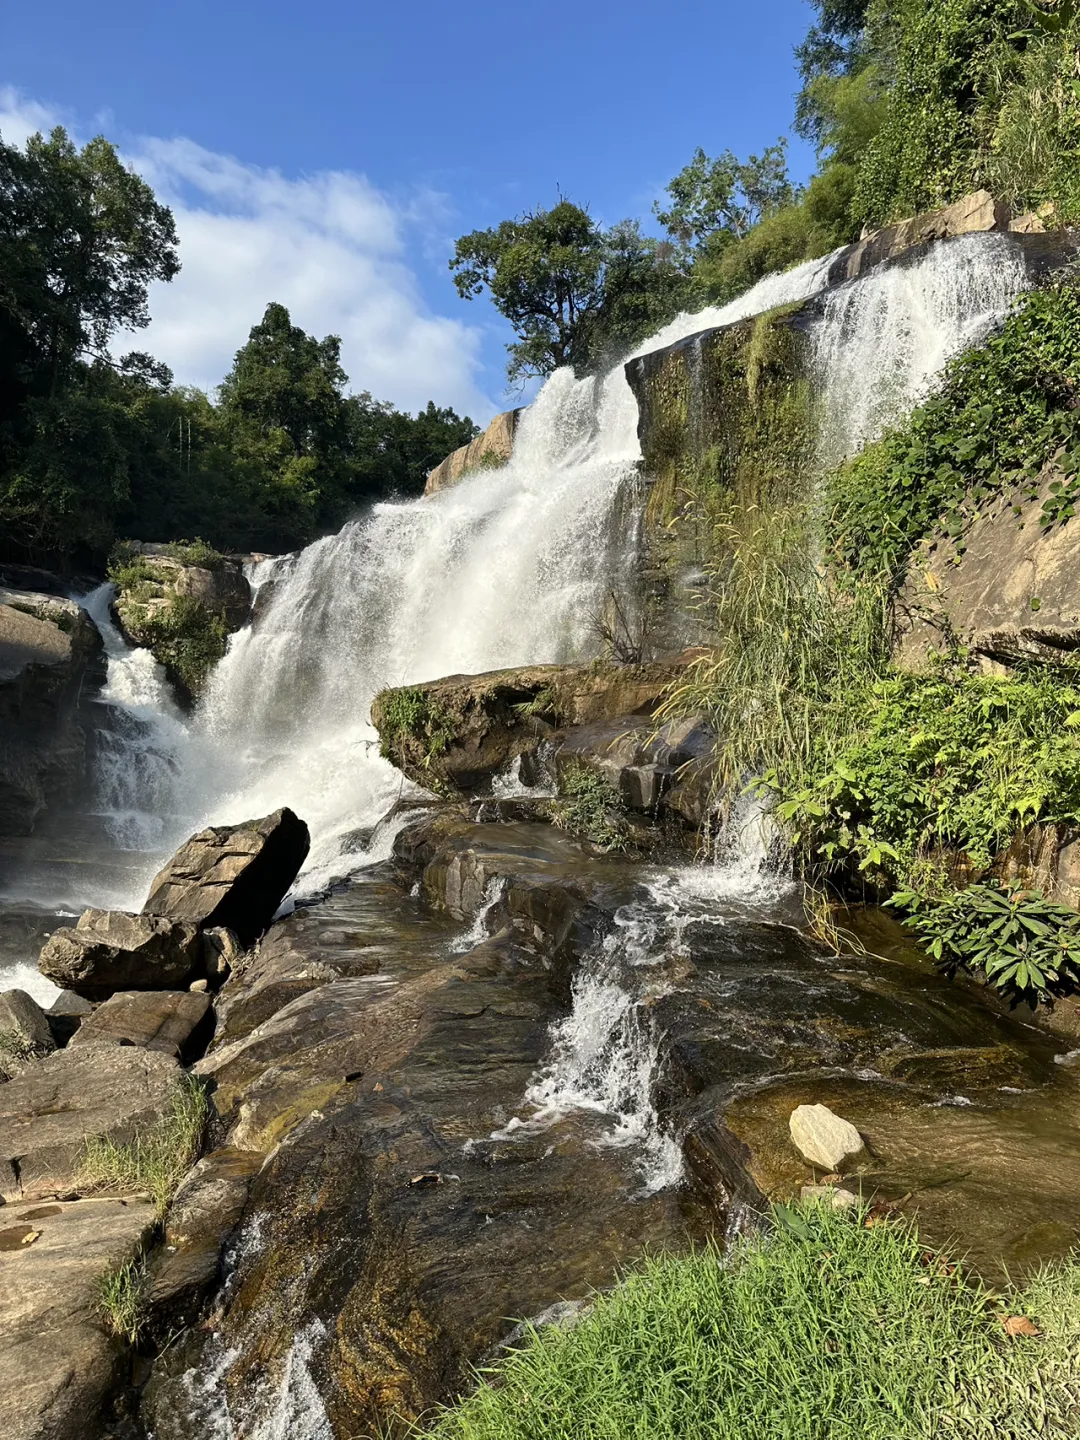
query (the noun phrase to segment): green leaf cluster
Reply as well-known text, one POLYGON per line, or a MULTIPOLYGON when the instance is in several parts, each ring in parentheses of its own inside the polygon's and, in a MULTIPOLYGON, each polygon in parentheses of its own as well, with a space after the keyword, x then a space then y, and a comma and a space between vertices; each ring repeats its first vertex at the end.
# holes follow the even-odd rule
POLYGON ((402 756, 408 748, 419 747, 422 766, 429 770, 434 761, 446 752, 457 731, 457 722, 450 710, 432 697, 427 689, 418 686, 400 688, 387 692, 380 721, 380 754, 400 765, 402 756))
POLYGON ((830 743, 830 726, 825 721, 806 771, 794 781, 775 768, 764 779, 778 797, 777 812, 810 869, 850 879, 862 874, 877 889, 926 888, 944 857, 962 857, 966 870, 985 871, 1018 831, 1033 823, 1080 823, 1080 687, 1056 675, 1042 674, 1004 679, 943 671, 926 675, 897 675, 877 681, 865 694, 836 701, 853 709, 850 740, 838 746, 830 743))
POLYGON ((961 968, 985 978, 988 983, 1012 998, 1025 1000, 1034 1005, 1053 996, 1074 991, 1080 978, 1080 914, 1048 901, 1039 892, 1007 888, 991 883, 975 885, 934 898, 911 890, 897 892, 889 903, 904 913, 904 923, 916 931, 931 955, 947 970, 961 968))
POLYGON ((576 836, 587 840, 604 852, 616 852, 625 849, 628 843, 625 800, 620 791, 605 777, 581 762, 573 762, 562 770, 559 777, 559 799, 551 804, 550 811, 552 822, 576 836))

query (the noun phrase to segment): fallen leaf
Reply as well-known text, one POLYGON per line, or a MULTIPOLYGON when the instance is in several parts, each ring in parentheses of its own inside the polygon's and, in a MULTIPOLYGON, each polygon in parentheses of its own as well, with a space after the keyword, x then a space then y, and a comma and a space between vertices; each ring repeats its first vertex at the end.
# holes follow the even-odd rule
POLYGON ((373 1092, 376 1093, 382 1092, 384 1088, 382 1084, 377 1082, 373 1088, 373 1092))
POLYGON ((413 1176, 408 1183, 412 1186, 434 1185, 443 1183, 443 1176, 436 1172, 426 1172, 413 1176))
POLYGON ((35 1230, 30 1230, 26 1235, 22 1237, 21 1244, 24 1245, 29 1245, 35 1242, 40 1236, 42 1232, 35 1230))
POLYGON ((1040 1329, 1026 1316, 1001 1316, 1001 1320, 1006 1334, 1012 1338, 1021 1336, 1034 1337, 1041 1335, 1040 1329))

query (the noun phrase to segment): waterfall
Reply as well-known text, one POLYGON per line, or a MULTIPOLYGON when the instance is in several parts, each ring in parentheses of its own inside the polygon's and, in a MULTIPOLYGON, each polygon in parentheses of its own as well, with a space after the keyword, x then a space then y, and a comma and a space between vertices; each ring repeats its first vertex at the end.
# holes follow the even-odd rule
MULTIPOLYGON (((99 748, 99 801, 116 843, 149 852, 144 881, 161 855, 201 824, 233 822, 289 804, 308 821, 314 838, 304 882, 311 889, 388 853, 392 830, 380 823, 408 783, 381 757, 368 713, 373 696, 383 687, 516 665, 589 659, 596 651, 593 621, 609 591, 623 588, 634 567, 636 531, 622 498, 640 460, 636 405, 620 363, 607 376, 578 380, 566 369, 552 375, 521 419, 512 459, 499 469, 478 471, 437 496, 382 505, 297 554, 261 564, 252 578, 260 588, 259 621, 234 636, 194 717, 180 717, 149 654, 128 648, 109 622, 106 589, 86 599, 110 652, 107 700, 114 716, 99 748)), ((1005 236, 981 235, 940 243, 910 264, 890 266, 824 293, 811 330, 825 413, 823 455, 847 453, 912 404, 949 357, 1006 312, 1024 282, 1022 261, 1005 236)), ((823 292, 831 256, 767 278, 733 303, 680 317, 639 347, 639 355, 720 325, 823 292)))

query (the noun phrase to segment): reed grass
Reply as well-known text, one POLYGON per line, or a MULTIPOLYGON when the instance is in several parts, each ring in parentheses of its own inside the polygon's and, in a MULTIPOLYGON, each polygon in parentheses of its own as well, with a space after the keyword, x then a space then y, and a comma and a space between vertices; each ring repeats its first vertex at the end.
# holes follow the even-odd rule
POLYGON ((204 1087, 196 1078, 185 1073, 181 1076, 173 1090, 168 1111, 154 1124, 127 1143, 120 1144, 102 1135, 87 1139, 77 1181, 82 1189, 122 1194, 150 1194, 159 1217, 163 1215, 180 1181, 201 1152, 209 1114, 209 1104, 204 1087))

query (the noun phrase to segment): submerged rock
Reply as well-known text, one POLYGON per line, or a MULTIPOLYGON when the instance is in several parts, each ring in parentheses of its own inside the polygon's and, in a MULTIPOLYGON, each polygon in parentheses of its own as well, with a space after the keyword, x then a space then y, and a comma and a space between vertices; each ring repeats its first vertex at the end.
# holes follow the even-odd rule
POLYGON ((265 817, 230 826, 209 827, 187 841, 154 878, 142 915, 161 916, 210 930, 224 928, 233 931, 241 946, 250 946, 269 925, 307 857, 310 841, 307 825, 285 806, 265 817))
POLYGON ((791 1114, 789 1125, 792 1141, 806 1162, 812 1166, 830 1172, 839 1172, 860 1158, 865 1152, 865 1146, 857 1128, 822 1104, 798 1106, 791 1114))
POLYGON ((0 1077, 18 1074, 32 1059, 55 1049, 55 1042, 46 1014, 33 998, 24 991, 16 989, 0 994, 0 1077))
POLYGON ((83 1048, 61 1050, 31 1064, 19 1075, 0 1087, 0 1198, 9 1204, 50 1195, 67 1195, 76 1190, 87 1138, 102 1135, 118 1143, 129 1143, 139 1131, 160 1119, 168 1110, 178 1070, 175 1060, 165 1054, 129 1046, 89 1045, 83 1048))
POLYGON ((55 984, 91 1000, 103 1000, 118 991, 172 989, 185 985, 202 970, 203 952, 197 926, 150 914, 137 915, 92 909, 85 912, 74 927, 65 927, 54 932, 41 951, 37 968, 55 984))
POLYGON ((99 1044, 129 1045, 162 1052, 187 1061, 202 1053, 213 1029, 213 1016, 209 994, 184 991, 140 991, 116 992, 85 1020, 68 1045, 72 1049, 99 1044))
POLYGON ((83 1440, 97 1433, 101 1405, 120 1376, 124 1356, 119 1347, 106 1333, 97 1312, 101 1278, 138 1254, 155 1226, 154 1206, 140 1198, 107 1198, 44 1204, 13 1204, 0 1209, 0 1432, 6 1440, 83 1440))

